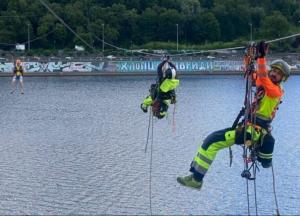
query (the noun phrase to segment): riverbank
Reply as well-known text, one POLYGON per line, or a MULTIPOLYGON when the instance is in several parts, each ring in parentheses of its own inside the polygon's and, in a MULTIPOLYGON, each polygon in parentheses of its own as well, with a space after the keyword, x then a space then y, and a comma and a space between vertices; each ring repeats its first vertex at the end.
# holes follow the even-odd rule
MULTIPOLYGON (((57 77, 62 76, 154 76, 157 74, 153 72, 77 72, 73 71, 75 72, 29 72, 24 75, 27 77, 47 77, 53 76, 57 77)), ((243 73, 238 71, 212 71, 214 72, 205 71, 193 72, 195 71, 191 72, 178 72, 178 75, 183 76, 188 76, 195 75, 199 76, 203 75, 207 76, 208 75, 243 75, 243 73)), ((10 73, 0 73, 0 77, 10 77, 13 75, 10 73)), ((294 70, 293 72, 292 70, 292 75, 300 75, 300 70, 294 70)))
MULTIPOLYGON (((34 72, 30 73, 30 72, 25 74, 25 76, 29 77, 33 77, 54 76, 154 76, 157 74, 153 72, 34 72)), ((178 72, 178 75, 182 76, 183 75, 234 75, 242 75, 242 73, 238 72, 206 72, 200 71, 202 72, 186 72, 182 73, 178 72)), ((10 73, 0 73, 0 77, 9 77, 13 75, 10 73)))

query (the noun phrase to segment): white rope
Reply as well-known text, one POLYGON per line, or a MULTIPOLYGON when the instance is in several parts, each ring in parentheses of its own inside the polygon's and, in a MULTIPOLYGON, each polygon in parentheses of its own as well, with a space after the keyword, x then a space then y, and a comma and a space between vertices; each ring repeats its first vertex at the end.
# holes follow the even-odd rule
MULTIPOLYGON (((202 50, 184 53, 180 53, 171 55, 170 56, 174 57, 179 56, 183 56, 199 54, 214 52, 220 52, 225 51, 236 50, 245 49, 245 46, 235 46, 237 47, 233 47, 216 49, 202 50)), ((130 52, 138 53, 155 56, 160 56, 162 55, 150 53, 136 50, 132 50, 124 48, 119 47, 106 42, 104 42, 106 45, 110 46, 119 50, 122 50, 130 52)), ((296 33, 288 36, 283 37, 270 40, 266 41, 268 43, 272 43, 287 39, 295 37, 300 36, 300 33, 296 33)), ((97 39, 103 42, 103 40, 100 38, 96 36, 95 36, 97 39)), ((245 44, 247 43, 246 41, 245 44)))
POLYGON ((296 34, 291 35, 279 38, 267 41, 267 43, 271 43, 283 40, 295 37, 300 36, 300 33, 296 33, 296 34))

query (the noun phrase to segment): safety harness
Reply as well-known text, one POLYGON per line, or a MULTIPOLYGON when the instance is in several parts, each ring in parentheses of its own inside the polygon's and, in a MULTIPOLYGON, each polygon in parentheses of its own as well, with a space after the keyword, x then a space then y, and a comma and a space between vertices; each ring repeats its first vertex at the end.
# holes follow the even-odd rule
POLYGON ((15 75, 18 76, 23 76, 23 70, 22 66, 15 66, 14 71, 15 75))
POLYGON ((163 63, 168 64, 168 68, 163 72, 161 71, 163 66, 162 64, 161 67, 158 72, 159 76, 157 81, 156 84, 152 84, 150 89, 150 93, 153 100, 152 107, 153 116, 154 116, 160 119, 164 117, 165 116, 161 115, 161 111, 163 108, 163 106, 169 106, 162 101, 170 99, 170 104, 175 104, 176 102, 176 95, 174 90, 178 85, 178 83, 171 82, 177 78, 177 75, 175 65, 172 64, 168 62, 163 63), (160 90, 165 90, 165 92, 164 92, 160 90), (164 82, 167 81, 169 82, 164 82))
MULTIPOLYGON (((236 130, 236 134, 242 133, 243 138, 243 142, 241 145, 243 149, 243 153, 244 169, 241 174, 242 177, 246 179, 247 191, 248 215, 250 215, 249 182, 249 180, 253 181, 254 185, 255 207, 256 215, 258 215, 257 205, 256 182, 256 174, 259 170, 258 161, 257 159, 259 154, 258 149, 262 145, 265 135, 271 131, 270 125, 271 121, 262 119, 257 116, 256 113, 260 100, 262 99, 265 93, 263 88, 256 87, 255 82, 256 77, 255 70, 255 59, 257 55, 257 48, 255 43, 251 43, 247 48, 245 53, 244 60, 245 66, 244 77, 246 80, 246 85, 244 103, 244 107, 241 109, 231 128, 236 130), (243 116, 243 119, 240 123, 240 120, 243 116)), ((275 183, 274 170, 272 165, 273 181, 273 186, 275 201, 277 209, 276 210, 278 216, 279 212, 275 188, 275 183)), ((230 160, 230 167, 232 163, 232 150, 233 149, 229 148, 230 160)))

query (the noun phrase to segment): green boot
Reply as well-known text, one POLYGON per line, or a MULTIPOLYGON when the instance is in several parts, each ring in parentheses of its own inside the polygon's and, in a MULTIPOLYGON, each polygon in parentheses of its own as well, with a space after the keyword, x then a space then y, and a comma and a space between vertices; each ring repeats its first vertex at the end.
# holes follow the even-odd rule
POLYGON ((182 177, 177 177, 177 182, 184 186, 185 186, 195 189, 200 190, 202 186, 203 182, 204 181, 199 181, 195 180, 194 176, 193 175, 193 174, 190 175, 182 177))

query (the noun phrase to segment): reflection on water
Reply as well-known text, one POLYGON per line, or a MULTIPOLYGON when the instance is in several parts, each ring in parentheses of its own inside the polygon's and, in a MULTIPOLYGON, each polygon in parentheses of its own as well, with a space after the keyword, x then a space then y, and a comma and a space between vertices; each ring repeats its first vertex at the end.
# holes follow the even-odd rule
MULTIPOLYGON (((149 215, 149 153, 144 153, 149 117, 139 110, 139 105, 148 92, 148 88, 154 78, 130 77, 115 78, 95 77, 62 77, 57 78, 25 78, 25 96, 18 93, 9 94, 9 78, 0 78, 0 118, 1 122, 0 139, 0 214, 124 214, 149 215)), ((218 77, 183 77, 178 93, 178 103, 176 109, 176 123, 172 122, 173 107, 170 107, 170 114, 167 120, 155 121, 154 130, 152 194, 153 214, 174 215, 194 215, 247 214, 246 185, 240 174, 243 168, 241 147, 235 146, 233 165, 229 168, 229 158, 227 150, 220 152, 207 175, 202 191, 195 191, 179 186, 176 181, 176 176, 188 173, 189 164, 203 138, 211 132, 231 125, 242 104, 244 91, 242 78, 236 76, 218 77), (176 131, 172 132, 172 126, 176 124, 176 131)), ((274 158, 279 206, 282 215, 291 215, 300 214, 299 158, 300 152, 299 138, 300 120, 300 77, 292 77, 286 85, 286 95, 275 120, 273 134, 276 138, 274 158)), ((270 169, 260 171, 257 178, 258 212, 263 215, 275 213, 275 205, 272 190, 272 174, 270 169)), ((254 214, 254 201, 253 188, 251 185, 251 207, 254 214)))

